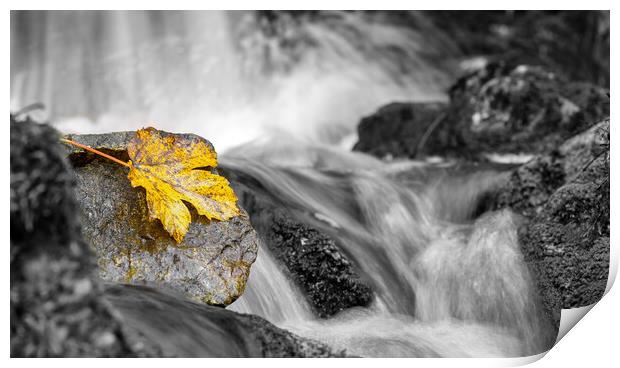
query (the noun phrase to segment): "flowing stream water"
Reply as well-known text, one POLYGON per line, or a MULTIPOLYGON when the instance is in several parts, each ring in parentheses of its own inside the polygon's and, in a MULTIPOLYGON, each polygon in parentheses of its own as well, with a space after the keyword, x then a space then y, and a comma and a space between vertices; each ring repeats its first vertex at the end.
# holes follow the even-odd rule
MULTIPOLYGON (((147 125, 174 132, 193 132, 211 140, 220 154, 220 165, 258 183, 265 194, 284 203, 306 222, 334 238, 375 292, 371 306, 346 310, 328 319, 319 319, 266 247, 261 248, 244 295, 227 309, 259 315, 278 326, 362 356, 522 356, 543 352, 554 338, 534 292, 531 278, 519 249, 517 230, 519 219, 508 211, 492 212, 472 220, 479 198, 502 179, 503 172, 491 169, 463 169, 454 165, 409 161, 388 162, 350 151, 359 119, 391 101, 445 101, 444 91, 455 75, 449 60, 458 56, 454 45, 420 15, 412 17, 417 27, 402 27, 358 13, 329 13, 320 21, 287 19, 268 24, 245 12, 57 12, 11 14, 11 108, 15 110, 34 102, 44 102, 46 115, 63 131, 85 133, 135 129, 147 125)), ((162 304, 172 318, 186 318, 193 334, 208 336, 209 322, 183 315, 167 304, 162 304)))

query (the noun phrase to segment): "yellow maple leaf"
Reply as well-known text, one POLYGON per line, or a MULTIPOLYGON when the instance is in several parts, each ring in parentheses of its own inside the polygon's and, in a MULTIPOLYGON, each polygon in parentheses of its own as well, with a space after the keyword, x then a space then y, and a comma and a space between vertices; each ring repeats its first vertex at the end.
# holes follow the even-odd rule
POLYGON ((164 227, 179 244, 189 229, 191 215, 184 201, 191 203, 199 214, 211 219, 227 220, 239 214, 236 197, 226 178, 212 173, 206 169, 217 167, 217 156, 212 146, 197 136, 186 136, 167 134, 150 127, 136 131, 136 137, 129 142, 127 150, 130 158, 128 163, 130 170, 128 177, 133 187, 145 187, 147 204, 150 218, 160 220, 164 227))

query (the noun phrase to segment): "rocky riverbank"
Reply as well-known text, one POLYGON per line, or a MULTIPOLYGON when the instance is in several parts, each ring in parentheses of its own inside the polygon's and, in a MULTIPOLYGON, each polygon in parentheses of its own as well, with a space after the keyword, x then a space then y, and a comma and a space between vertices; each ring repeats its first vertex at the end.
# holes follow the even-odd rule
POLYGON ((519 232, 521 250, 535 279, 546 310, 557 324, 561 308, 579 307, 597 302, 604 295, 609 268, 609 91, 592 84, 567 81, 542 68, 522 65, 513 66, 500 62, 490 64, 459 79, 450 90, 450 103, 393 103, 380 108, 376 113, 363 119, 358 126, 359 140, 353 148, 385 159, 404 158, 426 159, 436 157, 462 163, 485 162, 492 164, 493 160, 528 161, 508 172, 504 179, 493 185, 487 194, 478 198, 476 216, 488 211, 508 208, 525 218, 519 232))
MULTIPOLYGON (((198 257, 183 257, 188 248, 196 255, 201 255, 201 246, 217 253, 213 260, 227 267, 231 259, 246 260, 248 269, 256 254, 256 238, 245 214, 227 224, 202 223, 191 229, 186 239, 196 238, 199 243, 185 249, 164 242, 162 233, 136 224, 126 216, 141 214, 138 194, 131 196, 121 182, 121 174, 99 161, 80 152, 63 150, 58 140, 61 135, 49 126, 11 116, 11 357, 176 356, 324 357, 345 355, 343 351, 334 351, 322 343, 300 337, 276 327, 259 317, 240 314, 185 299, 191 298, 214 304, 225 304, 243 291, 247 270, 235 275, 235 269, 226 270, 227 276, 243 278, 230 289, 210 293, 212 276, 218 272, 198 257), (213 328, 201 328, 202 339, 194 340, 192 328, 174 330, 177 338, 170 337, 170 326, 178 326, 181 320, 195 320, 213 328), (187 312, 183 317, 159 316, 161 303, 168 303, 187 312), (100 276, 112 282, 148 284, 141 289, 106 286, 100 276), (114 260, 114 254, 143 262, 138 264, 114 260), (182 341, 192 341, 197 349, 192 352, 183 347, 182 341), (156 271, 165 264, 169 267, 179 267, 179 272, 156 271), (202 275, 187 276, 199 267, 205 269, 202 275), (73 169, 65 158, 68 153, 72 156, 73 169), (195 297, 206 290, 210 298, 195 297)), ((118 144, 126 134, 84 137, 84 141, 98 147, 97 142, 106 142, 107 152, 124 156, 118 144)))
POLYGON ((604 295, 609 273, 610 199, 609 164, 609 118, 588 130, 568 140, 549 155, 539 156, 513 172, 507 184, 498 190, 491 202, 494 208, 509 207, 531 220, 520 232, 520 241, 525 258, 536 278, 546 308, 558 322, 560 309, 581 307, 597 302, 604 295))

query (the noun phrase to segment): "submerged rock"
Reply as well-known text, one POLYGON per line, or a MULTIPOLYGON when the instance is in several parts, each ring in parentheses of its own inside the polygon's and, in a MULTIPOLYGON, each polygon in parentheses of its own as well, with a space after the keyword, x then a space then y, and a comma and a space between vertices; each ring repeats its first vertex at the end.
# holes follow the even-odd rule
POLYGON ((232 171, 227 173, 242 205, 248 210, 254 227, 269 250, 284 266, 295 282, 304 292, 307 299, 317 315, 323 318, 331 316, 347 308, 369 305, 372 299, 372 290, 360 277, 347 257, 330 237, 298 220, 290 211, 283 207, 278 207, 277 201, 270 200, 241 183, 243 180, 232 171))
POLYGON ((80 235, 80 224, 74 192, 75 181, 58 140, 61 135, 48 125, 37 124, 29 120, 16 121, 11 117, 10 149, 11 153, 11 278, 10 285, 11 357, 98 357, 161 356, 157 348, 144 343, 139 335, 129 336, 124 329, 122 320, 103 297, 101 285, 91 251, 80 235))
POLYGON ((175 295, 147 288, 124 285, 117 285, 106 289, 106 296, 110 303, 127 319, 127 330, 146 337, 150 343, 161 347, 165 355, 188 357, 342 357, 346 356, 344 351, 337 351, 318 341, 304 338, 277 327, 260 317, 252 315, 242 314, 221 308, 189 301, 175 295))
MULTIPOLYGON (((83 232, 86 241, 94 247, 97 253, 101 277, 105 280, 120 283, 147 284, 180 291, 192 299, 215 305, 228 305, 238 298, 244 291, 251 266, 257 255, 258 246, 256 234, 245 212, 227 221, 211 221, 199 216, 191 205, 192 222, 184 240, 179 244, 164 230, 160 222, 149 219, 144 188, 133 188, 127 178, 127 168, 78 149, 71 148, 70 154, 77 180, 76 193, 84 219, 83 232)), ((127 161, 126 144, 134 136, 130 131, 97 135, 75 135, 68 138, 103 151, 127 161)))

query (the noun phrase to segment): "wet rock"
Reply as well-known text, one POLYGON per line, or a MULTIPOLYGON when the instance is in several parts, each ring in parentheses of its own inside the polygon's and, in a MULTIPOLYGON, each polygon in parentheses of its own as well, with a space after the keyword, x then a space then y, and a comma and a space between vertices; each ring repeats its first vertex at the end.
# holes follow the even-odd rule
POLYGON ((139 335, 129 336, 124 329, 122 320, 103 297, 101 285, 91 251, 80 236, 80 225, 74 193, 75 181, 58 140, 60 134, 48 125, 37 124, 28 119, 15 120, 11 115, 10 149, 11 153, 11 272, 10 291, 11 357, 98 357, 161 356, 158 349, 145 343, 139 335))
POLYGON ((11 231, 11 239, 16 242, 16 247, 12 247, 12 252, 21 251, 17 247, 18 243, 24 242, 39 234, 44 235, 45 240, 60 244, 69 242, 79 234, 79 225, 74 213, 78 206, 72 196, 75 180, 60 148, 58 142, 59 133, 48 125, 38 124, 26 118, 21 122, 10 116, 10 139, 11 189, 10 193, 11 231))
POLYGON ((393 103, 382 107, 374 114, 362 119, 358 127, 358 142, 354 145, 353 150, 368 153, 379 158, 394 157, 407 157, 414 158, 428 152, 438 145, 442 147, 448 146, 448 142, 435 142, 441 134, 437 134, 441 131, 439 126, 445 117, 446 103, 393 103))
POLYGON ((385 106, 372 115, 363 119, 359 126, 359 140, 353 149, 382 157, 422 158, 426 156, 439 156, 473 160, 486 160, 485 154, 545 154, 554 150, 568 138, 586 130, 594 123, 609 115, 608 90, 586 83, 571 83, 540 67, 524 65, 511 65, 497 61, 460 78, 450 89, 450 104, 416 104, 398 103, 385 106))
MULTIPOLYGON (((256 234, 245 211, 228 221, 210 221, 200 215, 190 206, 192 223, 183 241, 179 244, 164 230, 160 222, 149 220, 144 188, 133 188, 127 178, 127 168, 72 147, 68 152, 74 167, 77 183, 76 193, 83 218, 83 233, 86 241, 94 247, 97 253, 101 277, 105 280, 120 283, 147 284, 162 288, 169 288, 180 291, 192 299, 215 305, 228 305, 238 298, 244 291, 250 268, 256 257, 258 246, 256 234)), ((106 152, 123 160, 127 159, 126 144, 133 136, 132 131, 97 135, 81 135, 69 136, 74 140, 106 152)))
MULTIPOLYGON (((183 295, 174 295, 146 287, 104 286, 99 277, 95 255, 80 235, 80 213, 74 194, 75 180, 65 156, 67 150, 59 145, 60 134, 51 127, 27 121, 16 122, 11 118, 11 334, 11 357, 172 357, 176 356, 231 357, 345 357, 344 351, 336 351, 317 341, 303 338, 278 328, 259 317, 237 313, 185 299, 183 295)), ((98 164, 91 160, 89 165, 98 164)))
POLYGON ((561 308, 573 308, 592 304, 602 297, 606 286, 609 268, 609 118, 588 130, 566 141, 551 155, 538 157, 519 168, 513 173, 508 182, 499 192, 494 203, 495 208, 509 207, 530 219, 520 231, 520 241, 525 258, 535 276, 546 309, 558 323, 561 308))
POLYGON ((147 337, 151 343, 163 347, 164 352, 168 355, 188 357, 342 357, 346 356, 344 351, 333 350, 321 342, 301 337, 275 326, 261 317, 238 313, 221 308, 193 302, 173 294, 143 287, 124 285, 116 285, 106 289, 106 297, 110 302, 127 320, 128 330, 147 337))
POLYGON ((608 117, 589 129, 565 141, 558 149, 558 151, 562 158, 563 168, 567 182, 574 180, 577 176, 582 175, 584 168, 586 168, 599 156, 609 152, 610 132, 610 119, 608 117))
POLYGON ((556 75, 540 67, 524 65, 513 66, 502 63, 491 63, 485 67, 460 79, 450 90, 451 106, 447 124, 455 127, 467 150, 471 152, 524 153, 547 153, 559 146, 565 139, 586 129, 609 114, 609 101, 606 89, 600 88, 584 83, 573 84, 565 81, 556 75))
POLYGON ((341 310, 357 306, 365 306, 369 304, 372 298, 371 290, 359 277, 353 270, 349 261, 340 251, 333 240, 324 234, 304 224, 292 220, 285 211, 274 211, 271 218, 272 224, 268 234, 268 243, 278 259, 287 266, 290 273, 294 275, 294 280, 302 287, 319 316, 324 318, 335 314, 341 310))
POLYGON ((282 206, 278 206, 278 201, 266 197, 243 184, 243 179, 230 170, 226 174, 230 179, 233 187, 238 196, 239 200, 250 215, 252 224, 269 250, 283 265, 292 278, 303 291, 307 299, 317 315, 323 318, 331 316, 342 310, 357 306, 367 306, 372 301, 372 290, 360 277, 347 257, 330 237, 298 220, 291 211, 282 206))
POLYGON ((562 161, 558 154, 552 154, 545 156, 538 156, 521 166, 511 173, 507 181, 497 192, 490 195, 492 204, 491 206, 495 209, 510 207, 516 212, 528 217, 532 217, 542 210, 542 206, 546 203, 552 193, 564 183, 565 174, 562 165, 562 161))
POLYGON ((561 187, 552 195, 540 214, 533 218, 526 229, 521 234, 520 239, 525 257, 536 275, 546 309, 556 313, 554 317, 558 320, 560 308, 574 308, 588 305, 596 302, 602 298, 606 287, 609 271, 609 157, 605 155, 595 160, 589 170, 598 171, 603 174, 594 179, 586 177, 587 173, 582 174, 572 182, 561 187))
POLYGON ((511 173, 504 185, 500 186, 496 193, 491 197, 489 207, 496 209, 508 207, 524 216, 529 217, 539 214, 551 195, 561 186, 574 180, 582 171, 586 167, 608 147, 609 137, 609 119, 607 118, 586 131, 567 140, 549 154, 537 156, 511 173))

